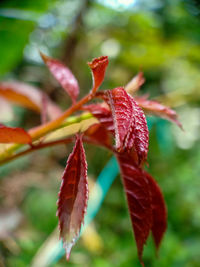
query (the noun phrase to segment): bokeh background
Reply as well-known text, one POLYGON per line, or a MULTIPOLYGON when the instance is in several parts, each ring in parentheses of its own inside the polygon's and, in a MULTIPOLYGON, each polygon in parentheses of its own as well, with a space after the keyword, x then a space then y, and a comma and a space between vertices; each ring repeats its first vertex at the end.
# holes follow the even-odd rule
MULTIPOLYGON (((153 117, 148 119, 150 130, 150 147, 148 159, 149 165, 148 171, 155 177, 163 191, 168 209, 168 229, 162 244, 158 258, 156 258, 152 240, 150 237, 144 252, 144 260, 147 267, 200 267, 200 176, 200 107, 200 2, 196 0, 90 0, 0 0, 0 80, 17 80, 38 86, 64 109, 71 103, 43 64, 39 55, 39 50, 49 55, 59 58, 70 67, 81 85, 81 96, 91 88, 91 75, 86 62, 101 55, 108 55, 110 60, 103 88, 112 88, 125 85, 138 71, 142 70, 147 82, 141 87, 140 94, 148 94, 152 98, 158 99, 176 110, 183 125, 184 131, 166 121, 153 117)), ((62 173, 67 157, 71 150, 71 146, 61 146, 37 152, 1 167, 0 168, 0 266, 17 267, 33 266, 45 267, 44 259, 53 256, 52 246, 58 241, 56 209, 56 201, 62 173)), ((72 251, 70 262, 66 262, 65 257, 58 257, 48 265, 57 267, 70 266, 84 267, 139 266, 136 249, 120 177, 117 177, 110 189, 94 220, 84 233, 72 251)), ((0 121, 11 126, 21 126, 27 129, 40 123, 40 116, 15 105, 12 110, 0 108, 0 121)), ((112 155, 106 150, 86 145, 89 177, 92 185, 112 155)))

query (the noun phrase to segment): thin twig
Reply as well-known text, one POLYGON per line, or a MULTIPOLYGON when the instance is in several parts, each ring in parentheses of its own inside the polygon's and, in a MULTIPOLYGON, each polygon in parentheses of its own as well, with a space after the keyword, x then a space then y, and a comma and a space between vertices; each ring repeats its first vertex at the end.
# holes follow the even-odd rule
MULTIPOLYGON (((65 138, 54 141, 51 141, 43 143, 39 143, 30 147, 25 150, 11 156, 0 161, 0 166, 10 162, 20 157, 24 156, 33 152, 37 150, 43 149, 45 148, 54 146, 59 145, 66 144, 74 142, 75 137, 67 137, 69 138, 65 138)), ((111 146, 99 143, 87 136, 83 136, 83 142, 94 145, 103 147, 113 152, 115 152, 114 148, 111 146)))
POLYGON ((0 165, 2 165, 18 158, 26 155, 34 151, 49 147, 62 144, 66 144, 70 143, 74 141, 74 138, 63 138, 65 139, 55 140, 57 141, 52 141, 44 143, 40 143, 36 145, 32 146, 25 150, 11 156, 0 161, 0 165))
MULTIPOLYGON (((62 123, 65 119, 73 113, 81 109, 82 105, 83 105, 92 99, 94 95, 90 93, 87 95, 68 109, 56 119, 37 127, 33 128, 29 130, 29 134, 31 135, 33 141, 39 139, 39 138, 44 136, 50 132, 52 131, 80 121, 94 117, 89 113, 83 114, 75 119, 73 118, 70 120, 66 122, 62 123)), ((13 155, 13 153, 24 146, 23 144, 13 144, 8 147, 5 152, 1 153, 0 156, 0 165, 2 165, 4 161, 5 162, 9 162, 19 154, 20 156, 20 153, 16 154, 13 155)))
POLYGON ((34 141, 59 127, 62 122, 73 113, 81 109, 82 106, 91 100, 94 96, 94 94, 90 93, 89 94, 82 98, 81 100, 77 102, 68 109, 57 118, 49 122, 29 130, 29 133, 34 141))

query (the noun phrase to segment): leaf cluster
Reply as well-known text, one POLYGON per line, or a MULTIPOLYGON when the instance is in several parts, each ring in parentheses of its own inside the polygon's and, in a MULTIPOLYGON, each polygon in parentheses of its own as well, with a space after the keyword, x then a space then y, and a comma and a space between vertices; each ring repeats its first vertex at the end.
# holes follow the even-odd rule
POLYGON ((113 152, 117 159, 120 167, 123 184, 128 204, 129 211, 137 246, 139 261, 144 265, 142 258, 143 248, 151 231, 158 251, 159 247, 167 226, 167 214, 163 196, 156 181, 143 169, 147 160, 149 135, 146 119, 144 112, 157 115, 172 121, 181 127, 175 111, 153 100, 149 100, 146 96, 135 96, 145 80, 141 72, 130 81, 126 87, 118 87, 111 90, 97 91, 103 82, 108 62, 108 57, 104 56, 97 58, 88 63, 92 73, 93 85, 89 93, 81 99, 77 100, 79 93, 79 84, 71 71, 58 60, 47 56, 41 53, 42 58, 50 71, 73 101, 71 105, 64 112, 43 93, 28 85, 17 82, 0 82, 0 94, 4 100, 16 103, 40 113, 42 124, 27 131, 21 128, 16 128, 0 125, 0 143, 15 143, 7 147, 7 151, 0 156, 2 164, 11 160, 38 149, 62 143, 69 143, 75 141, 74 148, 68 159, 62 178, 58 201, 58 209, 57 213, 59 220, 60 236, 63 240, 63 244, 66 251, 67 260, 69 258, 71 249, 78 237, 87 208, 88 192, 87 165, 83 142, 101 146, 113 152), (65 126, 64 122, 71 114, 81 111, 83 117, 85 111, 90 112, 90 116, 96 118, 86 129, 77 129, 75 139, 71 133, 71 137, 57 138, 49 141, 49 133, 52 133, 65 126), (94 99, 99 99, 98 103, 87 104, 94 99))

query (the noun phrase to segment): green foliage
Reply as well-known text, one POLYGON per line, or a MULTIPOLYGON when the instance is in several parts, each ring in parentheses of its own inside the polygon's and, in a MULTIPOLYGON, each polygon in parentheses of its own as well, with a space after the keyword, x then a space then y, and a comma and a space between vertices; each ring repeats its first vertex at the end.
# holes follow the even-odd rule
POLYGON ((1 40, 0 45, 1 56, 0 73, 1 75, 4 74, 15 67, 18 62, 22 59, 23 51, 24 48, 27 43, 29 38, 29 34, 30 34, 34 27, 34 24, 31 22, 20 21, 15 19, 1 18, 0 19, 0 36, 1 40), (19 30, 23 27, 23 31, 19 30))

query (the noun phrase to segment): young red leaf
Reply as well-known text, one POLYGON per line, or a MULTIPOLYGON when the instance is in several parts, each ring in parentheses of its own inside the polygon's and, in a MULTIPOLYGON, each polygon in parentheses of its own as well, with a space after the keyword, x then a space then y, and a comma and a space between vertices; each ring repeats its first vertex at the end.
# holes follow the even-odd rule
POLYGON ((177 118, 177 113, 173 110, 168 107, 163 105, 158 102, 153 100, 149 100, 145 98, 141 97, 138 97, 134 99, 136 100, 136 101, 141 108, 148 113, 164 118, 171 121, 175 123, 182 129, 182 125, 181 124, 177 118))
POLYGON ((133 148, 137 152, 138 158, 138 162, 139 164, 145 161, 147 157, 148 147, 148 142, 149 138, 147 124, 146 119, 143 112, 133 98, 133 97, 128 94, 123 88, 119 87, 112 90, 106 91, 104 97, 105 100, 109 105, 111 109, 114 125, 115 131, 116 149, 120 152, 128 150, 130 152, 133 148))
POLYGON ((31 136, 27 133, 24 129, 16 127, 17 128, 9 127, 8 127, 2 124, 0 124, 0 143, 13 143, 24 144, 28 144, 32 142, 31 136))
POLYGON ((135 166, 134 161, 126 154, 124 153, 117 156, 119 164, 121 171, 124 188, 128 202, 128 206, 133 228, 137 246, 138 254, 141 264, 144 265, 142 259, 143 247, 146 242, 150 232, 152 225, 152 217, 151 196, 148 181, 145 175, 142 170, 135 166))
POLYGON ((167 226, 167 211, 162 193, 158 185, 154 179, 147 173, 145 171, 146 178, 148 179, 149 185, 151 191, 152 205, 152 214, 153 218, 152 231, 153 236, 157 250, 158 250, 164 234, 166 230, 167 226))
POLYGON ((58 205, 58 210, 57 214, 59 218, 60 237, 63 239, 64 246, 66 253, 67 259, 69 259, 71 249, 79 235, 80 229, 82 224, 84 220, 84 216, 86 211, 88 195, 87 167, 84 148, 83 149, 82 138, 83 137, 77 136, 76 141, 74 148, 67 161, 67 164, 62 178, 62 182, 59 194, 58 205))
POLYGON ((93 85, 92 92, 95 93, 102 83, 104 79, 106 69, 108 65, 109 61, 107 56, 101 56, 101 57, 93 59, 93 61, 92 62, 88 62, 88 64, 92 72, 93 81, 93 85))
MULTIPOLYGON (((33 86, 19 82, 13 81, 11 82, 1 82, 0 85, 0 96, 1 96, 9 101, 10 101, 23 107, 24 107, 28 108, 37 112, 41 112, 42 110, 42 96, 45 94, 33 86)), ((54 119, 56 117, 61 114, 61 110, 49 99, 47 95, 46 94, 47 106, 47 112, 50 119, 54 119)))
POLYGON ((79 87, 78 82, 77 80, 69 69, 58 60, 47 56, 42 53, 40 53, 43 60, 49 69, 50 71, 56 79, 69 95, 74 103, 76 100, 79 94, 79 87))
POLYGON ((136 76, 134 76, 132 80, 127 84, 125 88, 126 92, 132 95, 137 91, 138 91, 140 87, 144 84, 145 80, 145 78, 143 76, 143 72, 139 72, 136 76))
POLYGON ((110 148, 112 144, 112 141, 110 133, 106 130, 106 128, 102 126, 102 125, 98 123, 91 126, 87 130, 84 134, 84 140, 87 140, 88 142, 92 141, 94 143, 105 146, 105 147, 110 148))
POLYGON ((109 131, 112 133, 114 133, 114 127, 113 123, 112 114, 109 107, 104 103, 100 104, 92 104, 83 106, 82 110, 86 110, 92 113, 92 115, 96 117, 99 121, 103 127, 104 127, 109 131))

